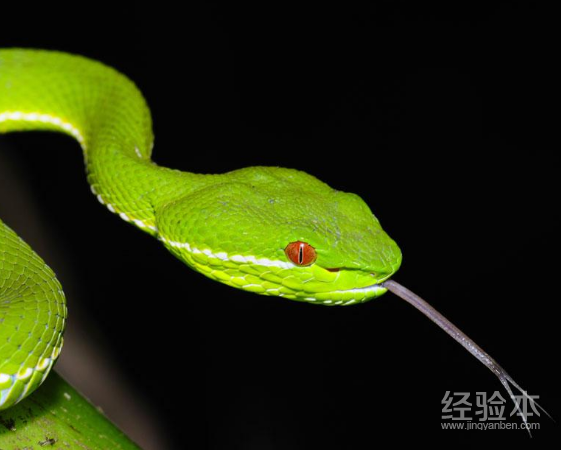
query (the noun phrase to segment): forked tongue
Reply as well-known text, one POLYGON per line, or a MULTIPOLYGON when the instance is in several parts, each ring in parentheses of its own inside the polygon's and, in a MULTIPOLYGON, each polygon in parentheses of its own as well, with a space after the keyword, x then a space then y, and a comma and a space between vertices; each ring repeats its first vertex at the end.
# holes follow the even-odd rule
POLYGON ((426 316, 442 329, 497 376, 501 383, 507 391, 516 408, 523 420, 531 437, 531 435, 526 416, 522 410, 518 401, 513 393, 510 385, 514 386, 523 396, 547 415, 552 420, 554 420, 532 397, 528 395, 492 357, 482 349, 471 339, 440 313, 420 297, 400 284, 392 280, 387 280, 381 285, 394 294, 409 303, 426 316))

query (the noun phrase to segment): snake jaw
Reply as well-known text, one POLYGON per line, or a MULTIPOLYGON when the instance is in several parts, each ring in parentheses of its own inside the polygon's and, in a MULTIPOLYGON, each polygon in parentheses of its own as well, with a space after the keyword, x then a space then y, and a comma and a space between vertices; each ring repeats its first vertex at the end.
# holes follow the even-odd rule
POLYGON ((207 248, 201 248, 186 242, 178 242, 159 236, 161 240, 169 251, 192 268, 210 278, 233 287, 263 295, 282 297, 298 301, 327 305, 347 305, 363 303, 383 294, 388 290, 381 285, 392 273, 380 277, 375 273, 353 269, 337 268, 337 270, 324 268, 317 264, 304 267, 297 266, 291 262, 239 255, 230 255, 224 252, 215 252, 207 248))

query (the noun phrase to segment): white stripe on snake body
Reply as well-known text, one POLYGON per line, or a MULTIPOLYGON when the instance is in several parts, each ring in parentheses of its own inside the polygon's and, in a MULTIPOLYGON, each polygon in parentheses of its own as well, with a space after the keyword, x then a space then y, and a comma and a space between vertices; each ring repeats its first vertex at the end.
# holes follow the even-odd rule
POLYGON ((71 123, 64 121, 58 117, 56 117, 42 113, 14 111, 10 111, 8 112, 0 113, 0 122, 9 121, 17 121, 40 122, 53 125, 62 128, 76 138, 81 145, 85 148, 85 139, 78 129, 74 127, 71 123))
POLYGON ((219 259, 225 261, 230 261, 238 263, 250 263, 267 267, 277 267, 283 269, 289 269, 295 267, 292 263, 276 260, 271 260, 264 258, 260 258, 258 259, 251 255, 247 256, 235 255, 230 256, 224 252, 213 253, 208 249, 201 250, 192 246, 186 242, 180 242, 172 241, 160 236, 159 239, 172 247, 185 249, 189 252, 195 254, 204 254, 211 258, 219 259))

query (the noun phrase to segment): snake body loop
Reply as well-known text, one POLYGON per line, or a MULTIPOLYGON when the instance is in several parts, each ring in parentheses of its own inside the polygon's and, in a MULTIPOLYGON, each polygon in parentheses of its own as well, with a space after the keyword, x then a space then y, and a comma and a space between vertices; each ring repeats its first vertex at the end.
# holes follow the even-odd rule
MULTIPOLYGON (((56 52, 19 49, 0 50, 0 132, 47 130, 62 132, 77 139, 84 153, 88 181, 96 198, 120 218, 160 240, 167 249, 190 267, 217 281, 252 292, 322 305, 350 305, 364 302, 387 292, 382 282, 390 277, 401 265, 401 252, 393 240, 388 237, 364 201, 355 195, 338 191, 304 172, 276 167, 250 167, 219 175, 200 175, 160 167, 151 160, 153 138, 150 112, 142 94, 128 78, 110 67, 83 57, 56 52), (284 250, 293 242, 301 242, 314 249, 313 263, 295 264, 284 250)), ((33 251, 4 224, 0 221, 0 409, 13 405, 39 386, 52 367, 61 349, 66 313, 64 296, 55 275, 33 251)), ((196 149, 180 149, 196 154, 196 149)))

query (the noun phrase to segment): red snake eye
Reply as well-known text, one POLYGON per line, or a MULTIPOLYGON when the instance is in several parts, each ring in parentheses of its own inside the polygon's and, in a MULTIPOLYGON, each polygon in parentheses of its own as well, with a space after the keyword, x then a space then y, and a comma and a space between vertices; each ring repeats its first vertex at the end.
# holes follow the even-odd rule
POLYGON ((288 258, 295 264, 299 266, 306 266, 311 264, 317 259, 317 254, 314 248, 310 245, 304 242, 299 241, 295 241, 287 245, 285 249, 285 253, 288 258))

